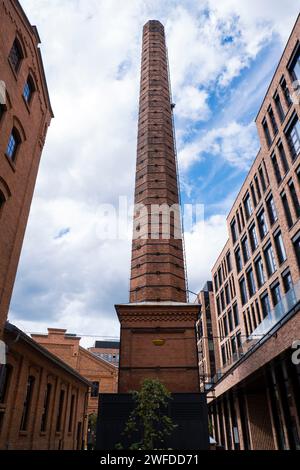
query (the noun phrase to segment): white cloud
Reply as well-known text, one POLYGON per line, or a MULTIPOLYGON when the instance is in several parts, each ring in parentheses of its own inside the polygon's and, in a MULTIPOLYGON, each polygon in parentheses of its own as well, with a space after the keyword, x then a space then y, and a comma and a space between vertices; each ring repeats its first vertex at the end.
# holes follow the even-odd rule
POLYGON ((193 163, 203 160, 206 154, 222 159, 231 165, 240 169, 247 170, 250 166, 258 150, 258 144, 256 128, 254 123, 243 125, 233 121, 228 123, 226 127, 214 128, 207 132, 203 133, 191 142, 182 145, 178 155, 180 166, 185 172, 193 163))
MULTIPOLYGON (((133 196, 136 140, 141 34, 143 24, 150 18, 160 19, 166 26, 174 99, 177 103, 178 133, 184 143, 190 121, 195 124, 211 115, 208 104, 211 89, 227 86, 251 61, 275 33, 285 41, 298 11, 296 2, 261 2, 257 0, 233 1, 155 0, 106 1, 90 0, 23 0, 22 4, 33 24, 37 24, 42 41, 42 49, 50 94, 55 115, 45 146, 12 303, 11 319, 34 331, 57 325, 77 333, 118 334, 118 324, 112 304, 127 301, 130 258, 130 241, 101 241, 97 235, 97 209, 102 202, 116 203, 120 195, 133 196), (57 235, 67 228, 69 233, 56 240, 57 235)), ((181 147, 181 162, 185 168, 202 158, 205 150, 237 167, 246 168, 255 153, 252 127, 229 121, 201 136, 195 136, 193 142, 181 147)), ((209 219, 201 239, 195 233, 187 234, 188 265, 192 290, 197 290, 206 279, 226 235, 224 221, 221 215, 209 219)))

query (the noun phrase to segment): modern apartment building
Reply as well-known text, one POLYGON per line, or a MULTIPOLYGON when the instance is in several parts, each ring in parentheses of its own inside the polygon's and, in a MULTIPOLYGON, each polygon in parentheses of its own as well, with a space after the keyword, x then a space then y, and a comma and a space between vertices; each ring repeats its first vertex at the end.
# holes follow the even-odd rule
POLYGON ((292 358, 294 342, 300 339, 300 180, 300 114, 299 97, 295 91, 300 86, 295 81, 300 79, 300 21, 298 17, 257 116, 256 123, 261 147, 228 215, 227 221, 229 237, 212 270, 213 294, 209 298, 209 309, 217 326, 213 345, 218 344, 213 354, 207 346, 201 348, 201 362, 207 362, 213 356, 212 376, 206 379, 206 386, 209 390, 209 401, 211 421, 216 441, 227 449, 300 449, 300 365, 292 358))

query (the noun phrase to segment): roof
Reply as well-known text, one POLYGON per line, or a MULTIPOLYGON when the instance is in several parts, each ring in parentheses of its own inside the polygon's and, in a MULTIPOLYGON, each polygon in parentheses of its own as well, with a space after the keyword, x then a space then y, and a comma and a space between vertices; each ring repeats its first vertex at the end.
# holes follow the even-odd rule
POLYGON ((14 325, 8 322, 6 322, 5 328, 5 332, 16 335, 16 342, 21 340, 28 344, 32 348, 52 362, 56 364, 56 365, 75 377, 82 382, 89 386, 91 385, 89 381, 81 375, 74 369, 68 365, 48 350, 35 341, 29 336, 21 330, 14 325))

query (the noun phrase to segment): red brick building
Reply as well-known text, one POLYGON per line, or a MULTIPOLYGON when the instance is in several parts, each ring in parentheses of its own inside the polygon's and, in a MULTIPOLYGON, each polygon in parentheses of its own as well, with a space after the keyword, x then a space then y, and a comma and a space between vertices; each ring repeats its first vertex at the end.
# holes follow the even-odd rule
POLYGON ((0 35, 0 78, 6 85, 5 103, 0 106, 0 223, 5 229, 0 231, 0 339, 6 320, 26 226, 42 151, 48 127, 53 116, 46 83, 40 48, 40 40, 36 26, 31 25, 24 13, 18 1, 9 0, 0 3, 1 30, 0 35))
MULTIPOLYGON (((292 361, 293 342, 300 339, 300 316, 299 312, 300 288, 300 160, 300 112, 299 101, 295 100, 295 90, 293 83, 296 79, 300 80, 300 22, 298 18, 257 115, 256 121, 261 147, 227 218, 229 238, 212 270, 214 296, 210 300, 210 307, 217 325, 215 352, 216 375, 208 379, 211 420, 216 441, 227 449, 300 449, 300 365, 292 361)), ((202 361, 208 361, 207 348, 201 348, 202 361)))
POLYGON ((173 392, 198 392, 199 386, 195 324, 199 309, 197 305, 187 303, 185 267, 180 215, 176 157, 173 122, 173 108, 169 80, 168 62, 164 29, 160 21, 147 21, 143 29, 143 38, 137 152, 135 198, 134 231, 132 246, 132 255, 130 293, 130 303, 116 306, 121 328, 119 379, 119 392, 123 393, 138 389, 142 380, 148 377, 160 379, 173 392))
POLYGON ((6 321, 33 193, 41 155, 50 121, 53 115, 49 98, 40 49, 40 41, 37 28, 31 25, 22 8, 17 0, 8 0, 0 3, 1 26, 0 31, 0 203, 0 338, 6 345, 6 364, 0 364, 0 449, 81 449, 84 445, 84 431, 86 427, 87 401, 90 383, 72 368, 6 321))
POLYGON ((99 393, 117 393, 118 368, 109 362, 97 356, 92 352, 80 346, 80 337, 73 334, 67 334, 66 330, 60 329, 48 328, 48 334, 32 334, 33 339, 75 370, 89 381, 91 385, 88 402, 88 407, 87 411, 88 415, 93 414, 98 412, 98 397, 99 393))
POLYGON ((7 349, 7 365, 0 368, 0 449, 29 450, 66 449, 73 450, 85 448, 85 439, 84 430, 87 425, 87 406, 90 383, 75 370, 17 328, 7 322, 4 333, 4 339, 7 349))

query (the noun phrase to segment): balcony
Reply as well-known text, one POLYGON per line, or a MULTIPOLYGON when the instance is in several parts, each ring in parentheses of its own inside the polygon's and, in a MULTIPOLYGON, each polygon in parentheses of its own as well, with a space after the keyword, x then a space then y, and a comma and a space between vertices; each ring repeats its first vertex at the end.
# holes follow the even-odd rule
POLYGON ((274 334, 274 330, 276 326, 280 326, 280 323, 287 320, 293 309, 300 301, 300 279, 282 298, 280 302, 269 313, 259 325, 243 343, 239 348, 237 352, 233 354, 231 358, 217 373, 213 379, 214 384, 221 379, 235 364, 248 354, 255 348, 259 347, 270 335, 274 334))

